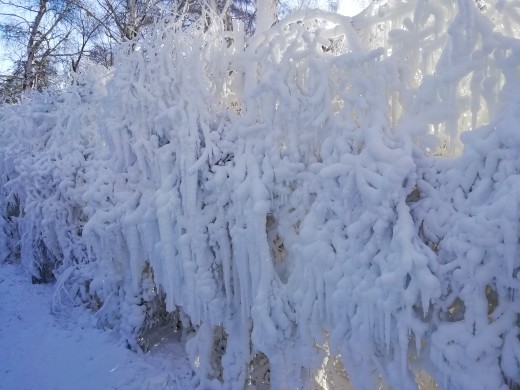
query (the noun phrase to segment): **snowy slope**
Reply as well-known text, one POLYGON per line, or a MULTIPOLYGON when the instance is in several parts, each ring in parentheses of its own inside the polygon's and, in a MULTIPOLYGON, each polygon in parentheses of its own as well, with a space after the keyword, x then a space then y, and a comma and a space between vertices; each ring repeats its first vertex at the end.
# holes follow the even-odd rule
POLYGON ((0 360, 0 388, 8 390, 67 390, 74 389, 83 390, 106 389, 188 389, 191 370, 185 356, 183 342, 173 340, 148 354, 132 352, 118 343, 118 339, 110 332, 103 332, 92 323, 90 315, 78 310, 70 312, 71 319, 59 321, 50 313, 53 285, 32 285, 29 277, 17 265, 1 264, 0 269, 0 342, 1 347, 0 360))

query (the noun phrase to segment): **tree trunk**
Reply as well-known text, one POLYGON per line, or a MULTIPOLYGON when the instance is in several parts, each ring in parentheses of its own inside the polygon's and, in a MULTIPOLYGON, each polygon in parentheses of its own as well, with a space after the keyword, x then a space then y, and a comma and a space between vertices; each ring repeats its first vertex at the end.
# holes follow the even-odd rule
POLYGON ((134 39, 137 35, 137 0, 127 0, 127 10, 125 28, 125 38, 129 40, 134 39))
POLYGON ((256 32, 259 33, 266 31, 273 25, 276 23, 278 15, 278 0, 256 0, 256 32))
POLYGON ((47 11, 47 4, 48 0, 40 0, 40 5, 39 9, 32 26, 31 27, 30 34, 27 46, 26 62, 25 66, 24 73, 22 88, 23 92, 25 92, 32 89, 34 85, 34 81, 33 68, 36 53, 39 47, 39 43, 37 42, 36 37, 39 31, 40 24, 44 16, 47 11))

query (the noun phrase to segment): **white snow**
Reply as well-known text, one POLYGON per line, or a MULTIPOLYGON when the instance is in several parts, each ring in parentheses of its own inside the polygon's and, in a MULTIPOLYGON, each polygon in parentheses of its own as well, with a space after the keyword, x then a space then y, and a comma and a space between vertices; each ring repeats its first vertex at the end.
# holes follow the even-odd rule
POLYGON ((36 389, 54 390, 131 389, 172 389, 184 390, 190 388, 191 371, 184 349, 184 342, 173 332, 169 335, 164 333, 153 341, 158 345, 149 353, 135 353, 118 343, 119 338, 112 332, 100 330, 93 321, 92 315, 79 308, 73 308, 65 315, 57 317, 51 313, 53 285, 31 284, 29 275, 23 272, 19 265, 1 264, 0 269, 0 344, 2 348, 0 355, 0 365, 1 389, 31 390, 36 389))
POLYGON ((32 94, 20 104, 0 108, 0 254, 11 261, 19 261, 36 281, 57 278, 52 299, 53 312, 61 318, 72 307, 89 307, 98 325, 111 329, 116 340, 136 350, 149 342, 141 338, 173 320, 181 326, 192 377, 189 386, 199 389, 231 389, 269 385, 273 389, 310 388, 315 378, 342 378, 361 390, 387 386, 397 389, 417 389, 421 374, 447 389, 503 389, 520 381, 520 301, 520 134, 518 130, 520 99, 519 1, 477 2, 470 0, 377 1, 353 18, 315 10, 296 12, 249 38, 239 30, 227 32, 217 14, 209 25, 171 20, 151 29, 136 51, 122 49, 111 72, 92 68, 82 82, 58 95, 32 94))

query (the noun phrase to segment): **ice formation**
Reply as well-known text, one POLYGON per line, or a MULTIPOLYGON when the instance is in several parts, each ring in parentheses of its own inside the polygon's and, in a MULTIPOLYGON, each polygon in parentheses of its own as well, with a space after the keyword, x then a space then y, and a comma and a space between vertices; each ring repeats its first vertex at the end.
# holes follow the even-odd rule
POLYGON ((115 68, 108 74, 92 67, 81 82, 58 96, 34 95, 18 105, 0 108, 1 254, 19 255, 37 282, 57 276, 55 308, 58 312, 69 301, 86 304, 95 311, 101 325, 116 328, 131 348, 139 349, 139 336, 171 312, 189 333, 187 347, 194 369, 193 388, 234 389, 264 381, 274 389, 306 388, 314 381, 314 372, 334 359, 344 367, 356 389, 372 389, 382 382, 396 389, 416 389, 419 372, 427 372, 444 389, 503 389, 520 384, 520 263, 519 256, 520 136, 518 130, 520 99, 520 1, 397 1, 378 1, 354 18, 318 11, 297 12, 250 38, 244 37, 239 24, 226 32, 217 15, 186 28, 181 21, 166 21, 131 50, 122 50, 115 68))

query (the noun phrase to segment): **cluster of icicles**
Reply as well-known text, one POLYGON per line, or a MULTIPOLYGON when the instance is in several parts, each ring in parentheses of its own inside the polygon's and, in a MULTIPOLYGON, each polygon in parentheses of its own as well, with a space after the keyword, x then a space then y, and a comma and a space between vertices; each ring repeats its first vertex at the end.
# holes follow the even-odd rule
POLYGON ((65 318, 67 304, 86 304, 98 317, 100 325, 117 329, 131 348, 144 347, 148 330, 174 323, 183 329, 194 371, 193 388, 228 389, 269 386, 273 389, 328 388, 350 381, 356 389, 373 389, 384 383, 396 389, 415 389, 429 378, 445 389, 504 389, 520 382, 519 257, 520 142, 519 119, 520 63, 520 2, 398 0, 377 2, 353 19, 319 11, 296 12, 254 37, 244 37, 239 24, 226 32, 216 15, 190 26, 171 20, 160 25, 130 50, 122 50, 116 67, 108 72, 91 65, 76 85, 58 95, 34 95, 18 105, 0 107, 0 254, 20 259, 38 282, 57 278, 54 310, 65 318))

